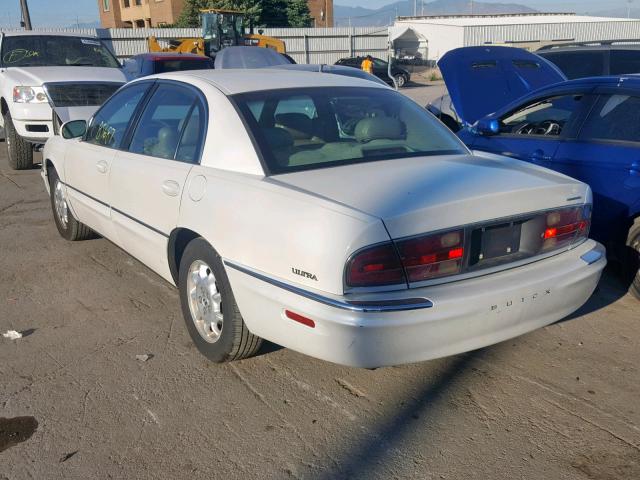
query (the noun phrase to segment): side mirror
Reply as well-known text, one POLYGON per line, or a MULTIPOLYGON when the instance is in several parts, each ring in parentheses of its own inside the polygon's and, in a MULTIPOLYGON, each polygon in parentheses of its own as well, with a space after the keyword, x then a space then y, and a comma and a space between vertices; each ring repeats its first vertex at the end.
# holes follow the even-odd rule
POLYGON ((500 124, 497 119, 483 118, 478 121, 474 127, 474 131, 479 135, 488 136, 496 135, 500 133, 500 124))
POLYGON ((63 124, 60 129, 61 135, 64 139, 72 139, 82 137, 86 133, 87 129, 87 120, 73 120, 63 124))

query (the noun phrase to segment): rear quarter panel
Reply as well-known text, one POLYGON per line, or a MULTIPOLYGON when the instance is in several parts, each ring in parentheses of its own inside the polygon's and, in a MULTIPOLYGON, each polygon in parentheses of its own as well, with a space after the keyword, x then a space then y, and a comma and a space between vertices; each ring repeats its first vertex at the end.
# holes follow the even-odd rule
POLYGON ((343 275, 346 262, 351 253, 360 248, 389 240, 389 236, 380 220, 329 201, 273 183, 262 177, 215 170, 196 166, 190 174, 183 197, 178 227, 191 229, 207 240, 223 258, 274 278, 300 286, 339 295, 343 294, 343 275), (313 279, 294 273, 293 268, 311 274, 313 279))

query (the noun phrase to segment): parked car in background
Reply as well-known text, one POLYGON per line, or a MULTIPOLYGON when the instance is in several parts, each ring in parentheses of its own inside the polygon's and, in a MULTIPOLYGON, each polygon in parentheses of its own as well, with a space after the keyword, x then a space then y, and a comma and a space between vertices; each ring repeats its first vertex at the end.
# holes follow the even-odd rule
POLYGON ((479 47, 455 50, 444 56, 439 64, 457 113, 465 126, 457 135, 471 148, 500 155, 505 155, 558 171, 589 184, 594 193, 594 205, 592 235, 596 239, 610 246, 609 250, 635 280, 630 291, 640 298, 640 141, 640 77, 599 77, 558 82, 539 88, 544 66, 536 56, 522 50, 503 47, 479 47), (533 91, 526 93, 529 86, 533 91))
POLYGON ((600 76, 635 74, 640 74, 640 45, 621 42, 596 42, 592 43, 575 43, 546 46, 534 53, 554 63, 565 75, 569 79, 573 79, 600 76))
POLYGON ((361 368, 420 361, 480 348, 555 322, 579 308, 594 291, 606 262, 604 247, 588 238, 592 197, 589 186, 566 176, 506 157, 473 155, 453 133, 404 95, 374 82, 345 76, 262 68, 255 70, 217 70, 167 74, 131 82, 108 100, 89 122, 70 122, 45 147, 42 173, 59 233, 68 240, 85 239, 93 228, 178 287, 187 329, 201 353, 218 362, 243 358, 257 352, 262 338, 315 357, 361 368))
POLYGON ((188 70, 193 70, 210 69, 214 68, 214 61, 210 57, 192 54, 160 53, 144 53, 132 57, 126 60, 124 64, 124 70, 129 80, 151 75, 168 72, 188 70))
MULTIPOLYGON (((377 58, 373 57, 373 74, 385 82, 385 83, 393 85, 393 80, 389 77, 388 70, 388 62, 377 58)), ((399 88, 400 87, 404 87, 410 80, 411 76, 409 71, 393 63, 391 64, 391 74, 399 88)), ((336 65, 346 66, 361 69, 362 62, 366 57, 351 57, 338 60, 335 64, 336 65)))
POLYGON ((69 34, 27 31, 0 33, 0 126, 4 128, 9 163, 12 169, 28 169, 33 165, 33 147, 43 144, 54 135, 56 123, 76 118, 89 118, 102 103, 126 81, 120 63, 102 42, 94 37, 69 34))
POLYGON ((249 46, 236 46, 232 47, 227 47, 216 56, 216 69, 241 69, 264 68, 274 68, 286 70, 293 72, 300 71, 332 74, 364 79, 386 86, 389 85, 377 77, 362 70, 353 68, 347 66, 318 64, 297 64, 288 56, 278 53, 272 49, 262 48, 257 48, 249 46))
POLYGON ((274 68, 292 71, 301 71, 340 75, 367 80, 388 87, 388 84, 377 77, 362 70, 356 69, 350 67, 337 65, 315 64, 290 64, 288 65, 280 65, 269 67, 270 68, 274 68))

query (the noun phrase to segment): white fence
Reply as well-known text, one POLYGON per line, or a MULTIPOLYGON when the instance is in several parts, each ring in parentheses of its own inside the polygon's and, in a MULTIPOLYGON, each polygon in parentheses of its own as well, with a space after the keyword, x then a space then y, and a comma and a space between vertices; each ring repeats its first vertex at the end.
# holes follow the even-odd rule
MULTIPOLYGON (((281 39, 285 42, 288 54, 298 63, 319 63, 332 64, 342 57, 372 55, 385 58, 388 47, 388 30, 384 27, 364 27, 346 28, 265 28, 263 34, 281 39)), ((147 51, 146 37, 153 36, 158 38, 161 44, 173 38, 190 37, 197 37, 201 35, 201 30, 196 28, 153 28, 127 29, 50 29, 46 31, 58 31, 98 36, 120 58, 126 58, 147 51)))

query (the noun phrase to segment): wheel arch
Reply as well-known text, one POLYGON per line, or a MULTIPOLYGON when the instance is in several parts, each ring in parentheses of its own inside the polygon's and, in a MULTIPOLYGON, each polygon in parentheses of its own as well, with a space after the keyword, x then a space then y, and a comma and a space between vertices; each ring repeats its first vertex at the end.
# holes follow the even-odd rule
POLYGON ((198 233, 190 229, 182 227, 178 227, 172 231, 169 237, 167 249, 168 261, 170 272, 175 285, 178 285, 180 262, 187 245, 193 240, 200 237, 205 238, 198 233))
POLYGON ((0 126, 1 124, 4 128, 4 117, 9 111, 9 106, 7 102, 4 97, 0 97, 0 126))

